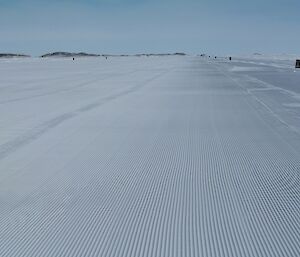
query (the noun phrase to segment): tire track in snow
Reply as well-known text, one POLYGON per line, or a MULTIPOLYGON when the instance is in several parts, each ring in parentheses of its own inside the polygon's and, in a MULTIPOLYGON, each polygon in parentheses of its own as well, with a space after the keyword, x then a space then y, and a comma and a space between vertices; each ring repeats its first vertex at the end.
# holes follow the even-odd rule
POLYGON ((33 141, 50 130, 58 126, 64 122, 77 116, 83 113, 91 110, 97 108, 106 103, 114 100, 120 97, 130 94, 152 82, 154 80, 164 75, 170 71, 168 70, 160 73, 145 81, 141 84, 136 85, 126 90, 104 97, 97 101, 80 108, 72 112, 66 113, 52 119, 32 129, 18 137, 10 141, 0 145, 0 160, 4 158, 15 151, 19 148, 33 141))

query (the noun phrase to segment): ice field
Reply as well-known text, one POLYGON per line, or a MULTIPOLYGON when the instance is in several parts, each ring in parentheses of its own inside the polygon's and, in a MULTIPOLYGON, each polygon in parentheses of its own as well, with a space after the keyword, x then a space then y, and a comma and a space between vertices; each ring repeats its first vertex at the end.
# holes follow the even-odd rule
POLYGON ((188 257, 192 256, 215 257, 300 257, 300 70, 295 70, 293 60, 235 58, 231 61, 187 56, 139 57, 83 58, 48 58, 0 59, 0 257, 106 256, 131 257, 188 257))

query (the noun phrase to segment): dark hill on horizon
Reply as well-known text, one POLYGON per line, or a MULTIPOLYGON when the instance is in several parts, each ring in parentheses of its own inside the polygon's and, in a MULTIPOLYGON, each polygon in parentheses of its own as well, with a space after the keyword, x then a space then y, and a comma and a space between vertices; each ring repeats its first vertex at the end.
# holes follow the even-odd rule
POLYGON ((43 58, 46 57, 97 57, 101 55, 96 54, 90 54, 83 52, 78 53, 64 52, 54 52, 52 53, 48 53, 41 56, 39 56, 43 58))
POLYGON ((187 54, 183 53, 174 53, 152 54, 132 54, 134 55, 126 54, 117 55, 111 54, 101 54, 103 55, 97 54, 91 54, 83 52, 78 53, 66 52, 54 52, 52 53, 48 53, 40 56, 41 58, 50 57, 102 57, 100 56, 107 57, 125 57, 134 56, 138 57, 145 56, 170 56, 177 55, 184 56, 187 54))
POLYGON ((6 53, 0 53, 0 58, 6 58, 21 57, 30 57, 30 55, 20 54, 6 53))

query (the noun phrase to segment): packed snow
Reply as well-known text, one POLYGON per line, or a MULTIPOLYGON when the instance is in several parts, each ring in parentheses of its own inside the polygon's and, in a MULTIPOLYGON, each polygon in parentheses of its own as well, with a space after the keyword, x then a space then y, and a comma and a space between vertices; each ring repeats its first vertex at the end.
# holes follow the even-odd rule
POLYGON ((233 58, 231 62, 224 58, 211 59, 204 57, 179 56, 143 57, 77 58, 42 58, 0 59, 0 256, 50 256, 124 256, 128 257, 155 256, 252 257, 271 256, 300 257, 300 69, 296 70, 292 59, 233 58))

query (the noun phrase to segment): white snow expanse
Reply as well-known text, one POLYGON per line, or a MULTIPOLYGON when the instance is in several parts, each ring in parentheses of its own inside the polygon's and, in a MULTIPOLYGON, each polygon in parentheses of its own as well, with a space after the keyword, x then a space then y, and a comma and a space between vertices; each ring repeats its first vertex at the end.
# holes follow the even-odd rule
POLYGON ((224 59, 210 60, 199 57, 171 57, 82 58, 70 59, 35 58, 0 60, 0 257, 35 256, 39 257, 50 256, 118 256, 139 257, 143 256, 264 257, 300 257, 300 71, 294 69, 294 61, 280 60, 265 61, 246 58, 235 59, 231 62, 224 59))

